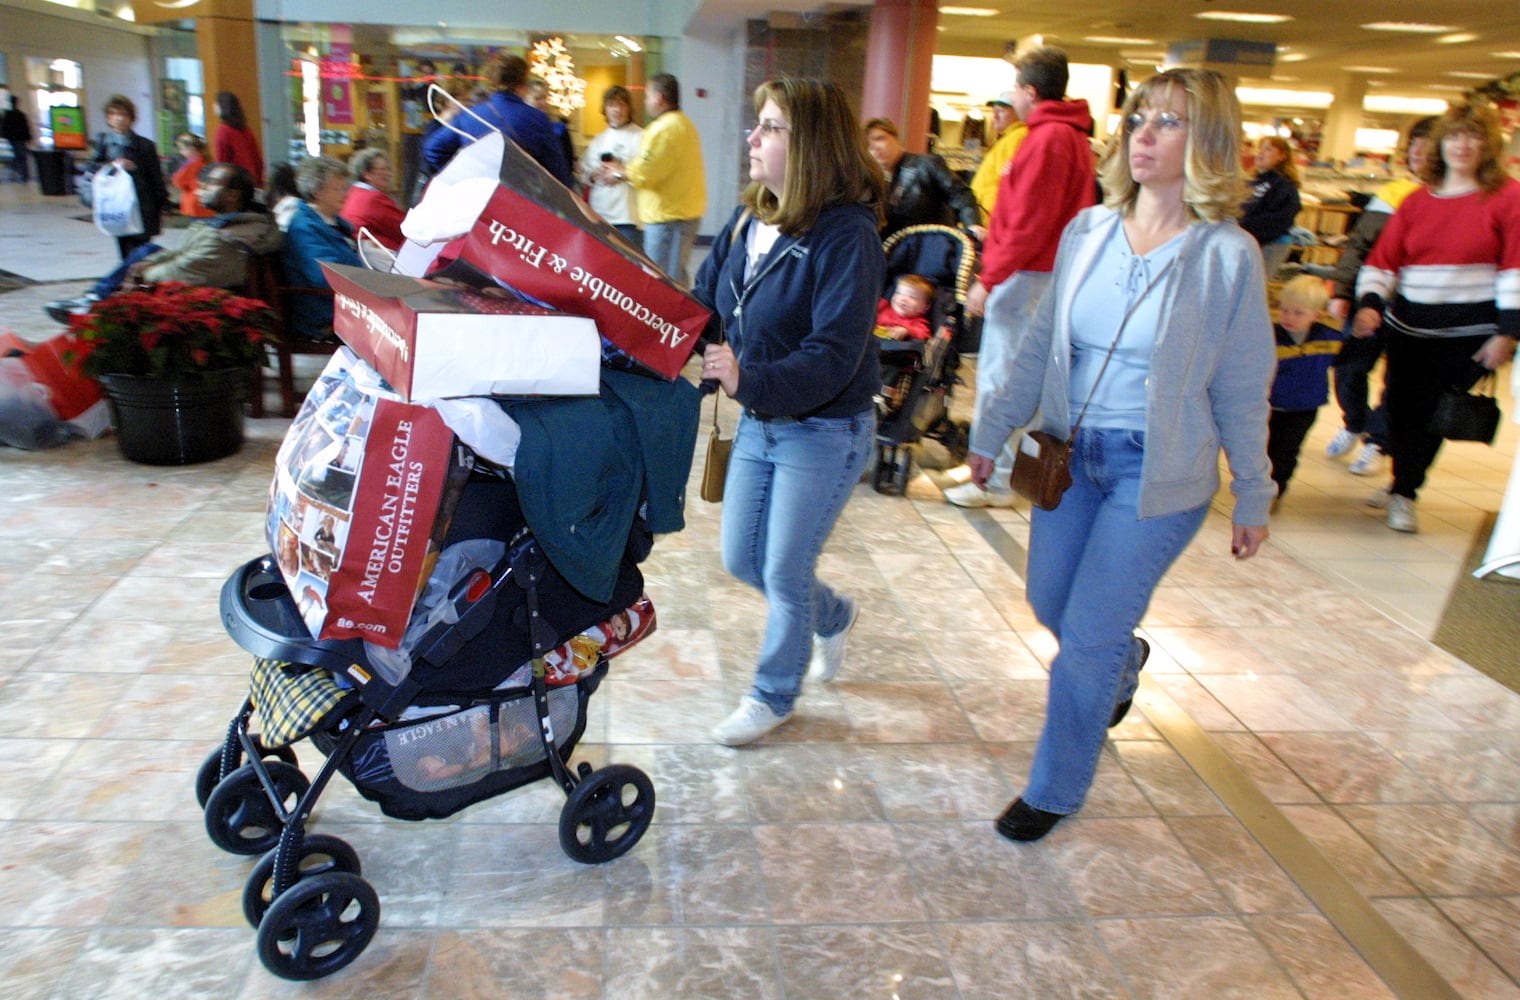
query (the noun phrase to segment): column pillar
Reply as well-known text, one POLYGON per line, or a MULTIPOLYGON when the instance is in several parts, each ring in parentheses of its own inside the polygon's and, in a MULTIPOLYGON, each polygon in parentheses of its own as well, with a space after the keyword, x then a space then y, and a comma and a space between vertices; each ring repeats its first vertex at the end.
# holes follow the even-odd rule
POLYGON ((263 122, 257 60, 258 44, 253 0, 201 0, 169 6, 145 0, 132 0, 136 23, 151 24, 188 19, 194 20, 198 57, 201 62, 208 137, 216 125, 215 96, 222 91, 230 91, 238 96, 250 128, 263 137, 263 122))
POLYGON ((935 0, 876 0, 872 10, 868 40, 862 109, 862 118, 886 117, 898 124, 904 148, 910 152, 921 153, 927 150, 930 84, 935 50, 938 9, 935 0))
POLYGON ((1325 115, 1319 154, 1319 159, 1331 159, 1344 162, 1355 154, 1355 133, 1362 120, 1362 105, 1367 89, 1366 77, 1345 73, 1338 75, 1332 90, 1333 100, 1325 115))

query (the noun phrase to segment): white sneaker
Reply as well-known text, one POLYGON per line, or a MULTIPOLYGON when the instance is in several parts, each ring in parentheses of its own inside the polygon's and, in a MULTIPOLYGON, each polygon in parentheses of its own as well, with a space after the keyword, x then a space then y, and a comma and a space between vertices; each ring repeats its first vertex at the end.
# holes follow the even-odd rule
POLYGON ((1355 445, 1360 441, 1360 436, 1348 430, 1343 428, 1333 437, 1326 449, 1326 456, 1333 458, 1338 458, 1350 452, 1355 445))
POLYGON ((808 674, 812 678, 825 683, 832 681, 838 674, 845 660, 848 637, 856 622, 859 611, 858 605, 846 597, 849 607, 848 619, 844 628, 834 635, 826 637, 814 635, 812 645, 812 652, 808 674))
POLYGON ((1347 467, 1347 471, 1353 475, 1362 476, 1374 475, 1381 471, 1383 463, 1383 453, 1380 447, 1373 443, 1369 442, 1364 444, 1357 456, 1347 467))
POLYGON ((1388 527, 1393 530, 1406 533, 1414 533, 1418 531, 1418 527, 1414 500, 1400 495, 1391 495, 1387 507, 1386 522, 1388 527))
POLYGON ((1015 503, 1015 495, 1011 490, 999 491, 984 489, 973 482, 967 482, 944 491, 945 499, 951 504, 964 508, 1012 508, 1015 503))
POLYGON ((712 734, 716 741, 726 746, 740 746, 750 743, 786 722, 791 715, 778 715, 760 700, 748 695, 742 699, 738 708, 715 727, 712 734))
POLYGON ((1385 485, 1380 487, 1364 501, 1367 507, 1380 510, 1388 508, 1391 492, 1391 485, 1385 485))

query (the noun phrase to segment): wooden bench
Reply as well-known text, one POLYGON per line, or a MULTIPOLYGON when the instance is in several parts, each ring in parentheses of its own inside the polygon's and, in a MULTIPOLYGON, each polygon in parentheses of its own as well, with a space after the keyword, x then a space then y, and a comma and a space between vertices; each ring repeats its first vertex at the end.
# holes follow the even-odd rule
MULTIPOLYGON (((331 356, 342 344, 335 340, 313 340, 295 335, 290 319, 290 304, 295 296, 308 295, 331 298, 333 293, 329 288, 296 287, 284 285, 278 253, 250 256, 245 288, 247 296, 266 302, 276 314, 276 341, 269 346, 275 365, 281 400, 280 415, 294 418, 301 400, 297 397, 294 379, 294 359, 295 355, 331 356)), ((259 365, 253 376, 250 410, 252 417, 265 416, 264 395, 265 367, 259 365)))

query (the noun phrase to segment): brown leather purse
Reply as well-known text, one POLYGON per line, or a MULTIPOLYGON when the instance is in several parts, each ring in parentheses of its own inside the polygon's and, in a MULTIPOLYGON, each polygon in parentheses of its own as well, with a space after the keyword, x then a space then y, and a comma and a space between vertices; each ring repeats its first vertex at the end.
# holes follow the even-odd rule
POLYGON ((713 422, 708 444, 700 492, 701 500, 712 503, 719 503, 723 501, 727 469, 733 442, 733 438, 722 438, 719 425, 718 414, 719 400, 722 394, 721 390, 714 393, 713 422))
POLYGON ((1084 405, 1065 440, 1043 431, 1026 431, 1016 451, 1010 482, 1013 491, 1041 509, 1052 510, 1057 508, 1063 495, 1072 484, 1070 460, 1072 446, 1097 386, 1106 371, 1127 324, 1136 307, 1169 270, 1175 260, 1174 256, 1154 277, 1125 313, 1084 405))

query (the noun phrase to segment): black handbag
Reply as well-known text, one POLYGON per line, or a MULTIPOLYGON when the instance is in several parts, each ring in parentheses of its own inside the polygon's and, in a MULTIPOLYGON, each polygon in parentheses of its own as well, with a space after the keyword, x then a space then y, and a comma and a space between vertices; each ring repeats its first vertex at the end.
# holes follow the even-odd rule
POLYGON ((1496 435, 1501 415, 1497 400, 1493 394, 1493 375, 1491 372, 1478 380, 1475 387, 1481 390, 1486 384, 1487 395, 1480 392, 1472 393, 1456 388, 1449 388, 1442 393, 1428 425, 1429 432, 1448 440, 1475 441, 1490 445, 1496 435))

